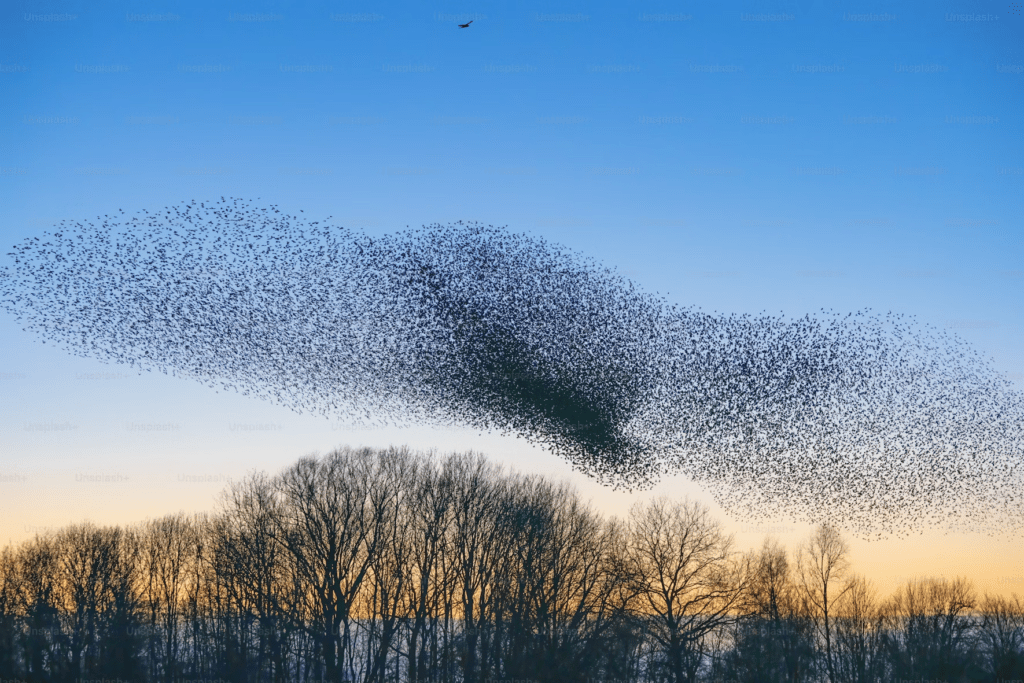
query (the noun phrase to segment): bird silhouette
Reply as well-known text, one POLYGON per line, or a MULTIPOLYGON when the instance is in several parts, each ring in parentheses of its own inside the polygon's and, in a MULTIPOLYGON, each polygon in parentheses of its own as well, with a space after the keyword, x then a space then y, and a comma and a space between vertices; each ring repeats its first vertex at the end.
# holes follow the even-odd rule
POLYGON ((998 524, 1010 529, 1024 527, 1024 397, 962 338, 899 312, 821 310, 803 315, 714 313, 669 302, 583 256, 545 240, 474 222, 434 224, 389 235, 368 235, 329 223, 231 198, 68 222, 13 246, 0 288, 0 304, 25 331, 73 353, 148 371, 154 370, 354 424, 459 426, 523 437, 606 485, 627 490, 649 489, 666 474, 681 473, 708 489, 727 512, 741 519, 793 516, 816 523, 827 520, 863 537, 915 531, 924 526, 998 524))
POLYGON ((469 27, 470 24, 473 23, 473 20, 470 20, 470 21, 464 24, 459 24, 458 27, 461 28, 465 28, 469 27))

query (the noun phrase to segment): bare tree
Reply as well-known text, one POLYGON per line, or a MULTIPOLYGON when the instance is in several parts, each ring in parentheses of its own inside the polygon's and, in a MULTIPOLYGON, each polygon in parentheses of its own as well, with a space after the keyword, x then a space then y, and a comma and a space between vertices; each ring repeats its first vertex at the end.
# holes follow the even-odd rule
POLYGON ((19 548, 17 559, 18 608, 23 616, 27 633, 23 641, 24 672, 28 681, 44 681, 51 678, 51 673, 61 674, 59 667, 55 672, 52 663, 60 661, 58 655, 63 637, 60 620, 60 557, 54 533, 47 533, 36 537, 19 548))
POLYGON ((1024 679, 1024 601, 1017 593, 1009 597, 986 595, 982 603, 981 639, 985 650, 988 674, 996 680, 1015 680, 1024 679))
POLYGON ((150 672, 153 680, 162 680, 171 683, 181 676, 180 667, 182 642, 181 631, 186 584, 190 575, 189 568, 198 536, 193 520, 184 514, 180 513, 153 520, 142 526, 142 591, 147 613, 150 639, 150 672))
POLYGON ((497 480, 500 470, 486 461, 480 453, 455 454, 444 463, 445 475, 451 482, 453 497, 450 553, 446 560, 452 563, 454 577, 457 583, 455 600, 462 620, 461 666, 465 683, 476 683, 481 676, 478 648, 481 632, 487 624, 482 616, 492 598, 491 591, 495 572, 503 558, 499 553, 496 519, 502 501, 501 482, 497 480))
POLYGON ((850 584, 844 582, 849 567, 848 556, 848 545, 836 527, 823 523, 816 528, 806 542, 798 551, 798 564, 799 586, 824 645, 825 668, 830 683, 837 683, 833 655, 833 637, 832 630, 835 606, 850 589, 850 584))
POLYGON ((886 631, 886 647, 892 676, 900 678, 915 678, 957 680, 978 663, 977 633, 970 615, 977 602, 972 586, 966 579, 960 578, 953 580, 933 578, 908 582, 896 592, 882 608, 886 631))
POLYGON ((78 678, 91 678, 125 673, 113 669, 122 668, 132 675, 138 662, 132 647, 136 639, 131 631, 138 615, 138 592, 137 547, 131 534, 118 527, 98 527, 86 522, 61 529, 55 540, 59 553, 62 631, 67 637, 69 675, 78 678))
POLYGON ((1024 673, 1024 609, 1020 598, 986 598, 977 614, 974 593, 965 579, 910 582, 879 607, 871 584, 849 572, 846 544, 834 527, 819 526, 792 560, 785 547, 768 538, 758 552, 741 555, 704 505, 660 499, 634 506, 626 520, 605 520, 567 486, 537 475, 507 474, 476 453, 453 454, 439 461, 400 448, 336 450, 323 457, 307 456, 275 477, 258 472, 227 488, 216 513, 200 516, 172 515, 125 528, 76 524, 0 551, 0 679, 36 682, 99 679, 176 683, 197 679, 253 682, 463 683, 502 679, 574 683, 598 679, 637 683, 716 681, 875 683, 887 679, 1020 679, 1024 673))
POLYGON ((814 655, 813 626, 808 619, 786 549, 775 540, 766 537, 760 550, 751 558, 752 572, 744 607, 747 613, 744 619, 739 620, 734 630, 733 647, 729 657, 731 669, 737 677, 747 680, 785 681, 795 683, 803 680, 809 675, 814 655))
POLYGON ((650 633, 665 657, 665 667, 673 683, 689 683, 694 681, 703 660, 706 636, 733 620, 732 612, 743 596, 749 579, 749 562, 732 551, 732 537, 725 535, 720 524, 712 519, 706 506, 687 500, 675 503, 659 498, 647 504, 634 506, 630 515, 630 541, 628 553, 631 573, 638 585, 639 610, 652 616, 650 633))
POLYGON ((385 680, 389 658, 396 641, 399 627, 413 610, 407 586, 411 583, 412 540, 406 526, 409 521, 408 498, 421 463, 406 448, 391 448, 377 454, 376 475, 373 479, 369 494, 370 509, 377 529, 376 550, 372 557, 363 603, 367 636, 366 680, 381 683, 385 680))
POLYGON ((287 663, 293 625, 300 620, 296 608, 299 598, 282 534, 282 509, 271 479, 263 473, 254 473, 240 482, 232 483, 225 492, 221 502, 226 524, 217 525, 217 553, 225 569, 222 574, 227 582, 225 587, 230 600, 247 619, 255 624, 255 669, 261 681, 265 672, 269 679, 278 682, 289 680, 290 672, 287 663))
POLYGON ((0 679, 14 679, 19 672, 18 644, 18 634, 20 623, 17 600, 19 584, 17 574, 16 553, 11 545, 0 551, 0 679))
POLYGON ((314 620, 307 630, 318 641, 328 681, 342 681, 348 676, 341 669, 352 643, 352 618, 358 595, 384 539, 387 520, 378 482, 379 462, 370 449, 353 450, 345 448, 333 451, 323 458, 306 457, 280 475, 275 483, 282 500, 282 538, 302 583, 306 609, 314 620))
POLYGON ((58 549, 59 577, 62 630, 68 637, 69 675, 79 678, 93 674, 96 668, 98 637, 98 613, 100 608, 103 574, 110 569, 103 566, 104 559, 97 538, 99 530, 91 523, 71 525, 59 531, 55 540, 58 549))
POLYGON ((435 462, 428 460, 421 465, 410 497, 405 530, 410 542, 410 580, 407 585, 412 621, 407 640, 408 680, 412 683, 427 679, 436 680, 438 675, 439 619, 448 582, 442 558, 448 549, 453 500, 453 490, 450 477, 443 477, 435 462))
POLYGON ((142 615, 142 602, 140 586, 141 575, 139 570, 142 546, 140 536, 133 528, 104 527, 101 535, 103 551, 108 557, 102 564, 109 570, 103 580, 105 597, 100 615, 104 636, 100 645, 100 666, 97 672, 97 677, 130 680, 139 679, 145 671, 141 657, 142 641, 138 633, 142 615))
POLYGON ((217 532, 226 516, 201 513, 192 517, 195 545, 189 549, 182 609, 184 624, 183 642, 187 644, 187 653, 182 656, 181 670, 186 671, 186 678, 213 677, 213 663, 216 659, 215 649, 220 644, 213 639, 217 630, 214 624, 215 606, 213 596, 217 582, 216 562, 214 558, 217 532))
POLYGON ((835 665, 837 679, 845 683, 874 683, 883 675, 885 670, 882 647, 883 643, 883 625, 875 590, 868 580, 860 576, 850 576, 842 600, 838 602, 835 614, 834 633, 836 650, 835 665))
POLYGON ((567 485, 558 485, 543 478, 512 476, 498 531, 508 552, 495 576, 492 639, 490 645, 492 671, 505 677, 565 681, 593 678, 604 637, 616 608, 615 582, 620 579, 614 553, 621 533, 619 526, 605 524, 567 485))

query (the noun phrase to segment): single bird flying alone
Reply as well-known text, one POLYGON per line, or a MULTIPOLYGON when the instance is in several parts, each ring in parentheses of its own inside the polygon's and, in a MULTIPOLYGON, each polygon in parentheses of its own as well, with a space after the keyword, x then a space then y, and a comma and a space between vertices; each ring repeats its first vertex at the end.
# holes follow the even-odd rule
POLYGON ((459 24, 458 27, 461 28, 465 28, 469 27, 470 24, 473 23, 473 20, 470 20, 470 21, 464 24, 459 24))

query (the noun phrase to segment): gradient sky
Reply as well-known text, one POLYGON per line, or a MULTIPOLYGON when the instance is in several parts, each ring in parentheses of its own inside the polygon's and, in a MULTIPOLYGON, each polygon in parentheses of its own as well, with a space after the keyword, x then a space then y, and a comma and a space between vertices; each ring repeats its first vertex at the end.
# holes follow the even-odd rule
MULTIPOLYGON (((1024 390, 1022 207, 1024 203, 1024 18, 1008 1, 748 2, 494 3, 67 2, 32 0, 4 3, 0 13, 0 242, 9 247, 64 220, 234 196, 381 234, 427 223, 472 219, 544 237, 594 258, 681 305, 734 313, 894 310, 963 336, 1024 390)), ((481 450, 510 467, 569 479, 605 513, 622 515, 642 495, 605 491, 547 453, 515 440, 460 429, 360 430, 187 381, 70 356, 22 331, 11 316, 0 312, 0 544, 73 521, 128 522, 176 511, 211 509, 226 480, 255 468, 277 471, 302 455, 341 444, 481 450)), ((853 563, 885 592, 911 577, 968 575, 981 590, 1024 592, 1024 547, 977 531, 953 529, 916 535, 912 541, 853 542, 853 563)), ((811 527, 791 520, 754 524, 726 518, 707 492, 677 476, 650 493, 707 500, 745 549, 772 532, 792 548, 811 527)))

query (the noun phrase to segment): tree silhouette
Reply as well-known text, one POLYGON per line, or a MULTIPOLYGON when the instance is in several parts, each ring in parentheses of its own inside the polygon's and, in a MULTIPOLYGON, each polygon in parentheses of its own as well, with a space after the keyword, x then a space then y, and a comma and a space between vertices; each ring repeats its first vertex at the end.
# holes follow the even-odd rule
POLYGON ((275 475, 255 471, 226 487, 214 512, 201 515, 175 514, 127 526, 69 525, 0 551, 0 679, 29 681, 120 680, 142 683, 178 683, 195 679, 266 683, 291 681, 456 683, 493 681, 667 683, 707 681, 880 683, 892 680, 1004 681, 1019 678, 1024 664, 1024 604, 1020 597, 976 596, 966 579, 912 580, 883 601, 847 564, 845 540, 831 527, 820 525, 795 554, 769 538, 756 553, 740 554, 706 507, 690 500, 657 499, 636 505, 625 520, 602 518, 569 486, 541 476, 505 472, 478 453, 415 453, 403 448, 339 450, 303 458, 275 475))

